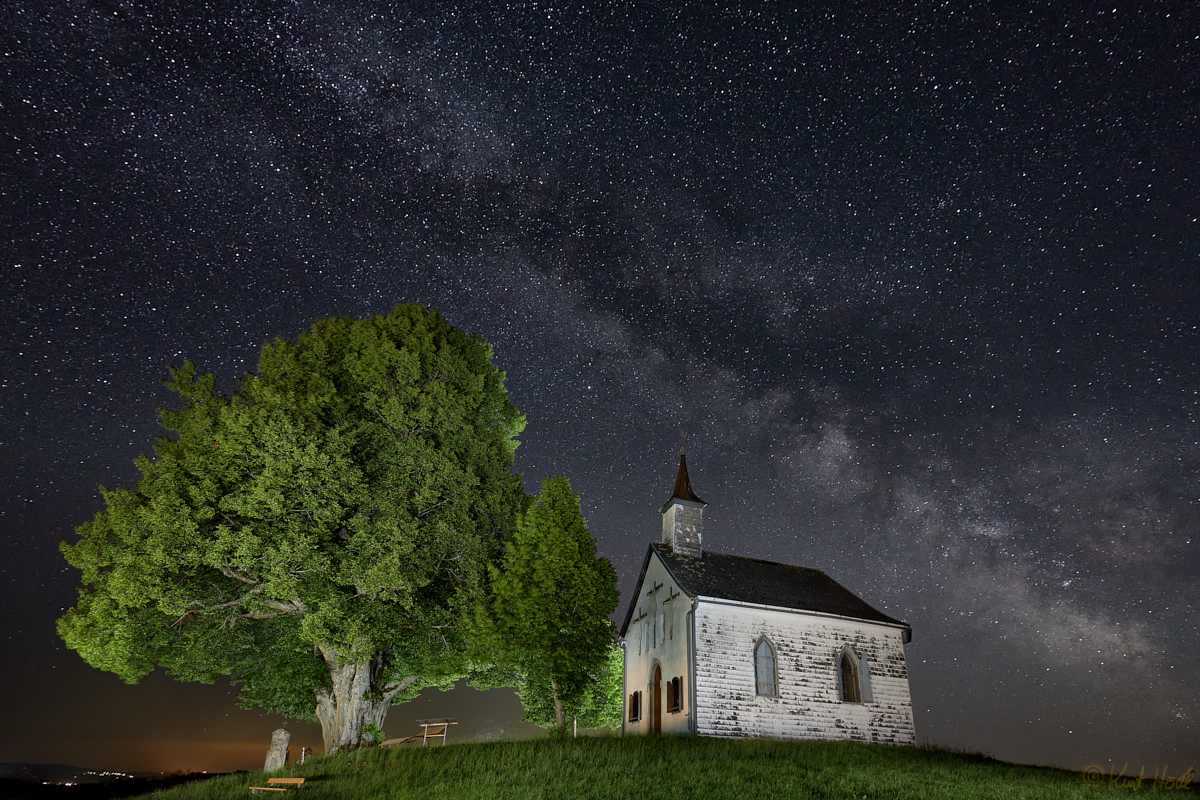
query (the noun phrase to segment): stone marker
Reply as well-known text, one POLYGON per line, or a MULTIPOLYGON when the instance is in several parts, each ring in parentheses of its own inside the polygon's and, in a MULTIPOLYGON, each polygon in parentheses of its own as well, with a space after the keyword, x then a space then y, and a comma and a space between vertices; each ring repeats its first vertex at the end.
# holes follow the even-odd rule
POLYGON ((285 727, 273 731, 271 745, 266 758, 264 769, 268 773, 280 770, 288 763, 289 754, 288 749, 291 733, 285 727))

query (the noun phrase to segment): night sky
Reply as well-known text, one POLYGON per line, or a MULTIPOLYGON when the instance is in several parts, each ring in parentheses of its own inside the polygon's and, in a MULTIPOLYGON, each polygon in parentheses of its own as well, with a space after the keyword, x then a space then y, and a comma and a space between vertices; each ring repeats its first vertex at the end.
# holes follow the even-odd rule
MULTIPOLYGON (((135 456, 152 447, 166 366, 189 358, 231 390, 269 338, 294 337, 321 316, 383 313, 399 302, 422 302, 491 342, 515 404, 529 419, 516 460, 531 492, 544 475, 566 474, 627 596, 673 484, 683 430, 693 486, 706 501, 706 548, 818 568, 915 631, 907 650, 918 740, 1031 763, 1199 767, 1200 410, 1200 11, 1195 3, 804 3, 795 13, 767 3, 484 4, 308 2, 11 2, 0 7, 0 697, 0 758, 133 770, 258 768, 279 717, 237 708, 229 685, 176 684, 158 674, 133 687, 89 667, 55 637, 53 622, 73 601, 78 577, 57 551, 101 506, 97 486, 133 486, 135 456)), ((388 732, 410 734, 419 716, 458 716, 453 738, 532 734, 512 693, 454 690, 392 708, 388 732)), ((293 744, 320 745, 319 728, 296 723, 293 744)))

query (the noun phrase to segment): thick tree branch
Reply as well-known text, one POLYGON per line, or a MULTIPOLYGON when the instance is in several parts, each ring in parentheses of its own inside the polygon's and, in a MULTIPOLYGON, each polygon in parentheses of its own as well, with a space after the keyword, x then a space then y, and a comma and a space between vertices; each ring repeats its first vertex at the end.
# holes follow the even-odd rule
MULTIPOLYGON (((192 608, 184 613, 175 623, 177 625, 198 614, 209 614, 226 609, 242 607, 253 600, 281 613, 289 615, 302 615, 308 611, 302 601, 296 599, 289 603, 271 598, 260 596, 266 586, 258 585, 247 593, 235 599, 213 605, 192 601, 192 608)), ((252 611, 239 616, 243 618, 260 619, 272 618, 278 614, 266 614, 262 612, 252 611)))
POLYGON ((456 498, 452 497, 449 497, 444 500, 416 514, 417 518, 423 518, 441 506, 454 502, 456 498))
POLYGON ((227 577, 237 580, 249 585, 255 586, 259 584, 259 581, 254 580, 245 576, 226 565, 222 565, 219 569, 221 573, 227 577))

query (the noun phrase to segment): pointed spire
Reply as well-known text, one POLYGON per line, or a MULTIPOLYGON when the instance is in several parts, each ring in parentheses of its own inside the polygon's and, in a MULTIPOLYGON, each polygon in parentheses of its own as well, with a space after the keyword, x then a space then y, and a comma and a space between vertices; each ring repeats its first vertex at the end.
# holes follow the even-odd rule
POLYGON ((679 469, 676 484, 672 495, 672 499, 676 498, 686 500, 691 502, 705 504, 703 500, 697 496, 691 487, 687 469, 685 453, 681 452, 679 469))
POLYGON ((659 511, 663 514, 662 544, 666 545, 675 554, 698 558, 703 558, 702 543, 702 524, 703 510, 707 503, 697 496, 691 486, 686 463, 686 456, 681 447, 680 464, 676 483, 672 496, 659 511))

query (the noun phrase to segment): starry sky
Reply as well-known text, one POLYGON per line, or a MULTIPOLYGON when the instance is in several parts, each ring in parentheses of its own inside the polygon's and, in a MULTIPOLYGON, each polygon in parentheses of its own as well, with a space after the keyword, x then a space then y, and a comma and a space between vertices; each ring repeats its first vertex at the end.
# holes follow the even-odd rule
MULTIPOLYGON (((134 457, 152 446, 166 365, 189 358, 231 390, 268 338, 295 336, 320 316, 383 313, 399 302, 423 302, 492 343, 514 402, 529 418, 516 463, 531 491, 546 474, 567 475, 627 597, 675 479, 680 432, 687 431, 691 483, 706 502, 706 548, 818 568, 915 630, 907 650, 918 740, 1029 763, 1199 766, 1200 403, 1200 9, 1193 3, 997 3, 875 2, 753 3, 129 2, 12 0, 0 8, 0 417, 0 761, 58 762, 125 770, 256 768, 279 717, 237 709, 229 685, 178 685, 158 674, 133 687, 87 666, 56 639, 52 622, 73 602, 77 579, 56 548, 101 507, 97 486, 132 486, 134 457)), ((513 694, 457 689, 392 709, 386 729, 407 735, 415 717, 458 716, 457 738, 531 734, 513 694)), ((294 724, 293 744, 320 745, 317 726, 294 724)))

